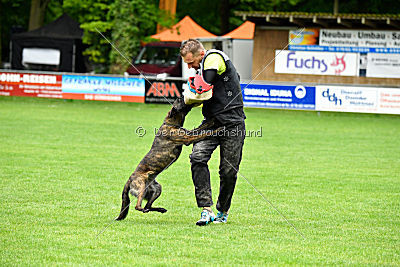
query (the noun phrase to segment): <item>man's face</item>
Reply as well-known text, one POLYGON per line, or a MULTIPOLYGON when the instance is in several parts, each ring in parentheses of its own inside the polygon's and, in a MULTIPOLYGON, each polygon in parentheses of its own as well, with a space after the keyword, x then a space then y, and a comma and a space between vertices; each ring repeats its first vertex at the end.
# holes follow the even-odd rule
POLYGON ((193 55, 193 53, 189 52, 187 53, 185 57, 182 57, 184 61, 184 62, 188 64, 188 69, 193 68, 196 70, 198 70, 200 67, 200 63, 202 60, 205 54, 205 51, 203 50, 199 52, 198 55, 193 55))

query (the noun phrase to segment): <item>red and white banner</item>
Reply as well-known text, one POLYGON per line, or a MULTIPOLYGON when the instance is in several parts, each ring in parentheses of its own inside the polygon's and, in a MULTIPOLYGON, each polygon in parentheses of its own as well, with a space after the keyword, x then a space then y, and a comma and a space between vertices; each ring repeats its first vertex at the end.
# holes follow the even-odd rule
POLYGON ((0 72, 0 95, 9 96, 24 96, 50 98, 77 99, 82 100, 117 101, 124 102, 144 102, 144 80, 139 78, 111 77, 73 75, 44 74, 34 73, 0 72))
POLYGON ((325 75, 355 76, 358 76, 359 72, 359 53, 347 53, 325 52, 310 52, 300 51, 276 50, 275 67, 275 72, 278 73, 304 74, 325 75))
POLYGON ((382 88, 379 90, 378 101, 378 112, 380 113, 393 114, 400 114, 400 88, 382 88))
POLYGON ((62 98, 62 75, 45 74, 23 73, 4 72, 0 72, 0 95, 11 96, 28 96, 33 97, 56 98, 62 98))

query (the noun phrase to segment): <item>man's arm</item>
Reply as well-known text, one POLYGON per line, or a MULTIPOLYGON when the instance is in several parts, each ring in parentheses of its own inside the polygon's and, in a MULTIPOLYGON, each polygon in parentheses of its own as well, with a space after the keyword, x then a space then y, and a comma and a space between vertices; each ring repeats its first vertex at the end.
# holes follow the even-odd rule
POLYGON ((217 77, 217 70, 215 69, 208 69, 203 72, 203 77, 206 82, 210 84, 214 84, 215 81, 217 77))

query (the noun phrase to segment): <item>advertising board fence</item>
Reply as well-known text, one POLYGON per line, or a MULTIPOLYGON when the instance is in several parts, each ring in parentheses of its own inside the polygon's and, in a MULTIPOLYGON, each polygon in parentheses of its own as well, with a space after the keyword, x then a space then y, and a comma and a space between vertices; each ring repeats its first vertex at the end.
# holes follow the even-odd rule
MULTIPOLYGON (((84 75, 37 73, 31 73, 11 71, 12 72, 2 71, 0 75, 0 96, 23 96, 72 99, 149 103, 171 103, 178 97, 182 95, 182 88, 186 83, 180 78, 167 78, 161 81, 154 78, 145 79, 136 77, 127 77, 84 75)), ((244 103, 245 107, 326 111, 345 112, 355 112, 400 114, 400 88, 388 88, 368 86, 309 85, 293 84, 270 84, 266 82, 258 84, 241 84, 244 103)))

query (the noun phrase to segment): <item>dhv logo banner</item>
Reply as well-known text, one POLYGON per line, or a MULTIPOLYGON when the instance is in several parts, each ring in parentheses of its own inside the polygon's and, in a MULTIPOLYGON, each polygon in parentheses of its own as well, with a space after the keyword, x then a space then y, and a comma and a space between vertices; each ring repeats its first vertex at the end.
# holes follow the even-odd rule
POLYGON ((322 75, 358 76, 359 70, 359 53, 347 53, 325 52, 292 51, 284 50, 276 50, 275 69, 275 73, 311 74, 322 75))
POLYGON ((316 86, 316 110, 327 111, 334 111, 357 112, 373 113, 377 111, 378 101, 377 97, 378 93, 377 88, 359 87, 337 86, 333 86, 325 85, 323 86, 316 86))

